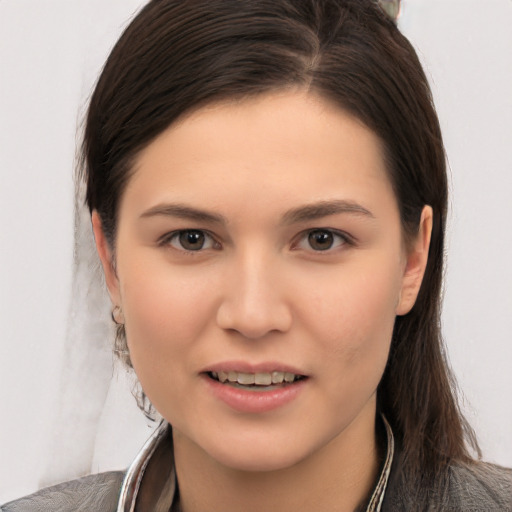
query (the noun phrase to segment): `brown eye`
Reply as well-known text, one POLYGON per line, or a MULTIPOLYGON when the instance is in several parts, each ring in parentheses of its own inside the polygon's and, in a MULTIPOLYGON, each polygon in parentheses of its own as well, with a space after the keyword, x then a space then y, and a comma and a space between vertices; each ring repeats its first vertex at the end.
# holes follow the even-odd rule
POLYGON ((333 229, 316 228, 301 233, 292 246, 293 250, 300 250, 308 252, 330 252, 342 249, 346 246, 354 246, 354 239, 349 235, 333 229))
POLYGON ((217 249, 219 245, 215 241, 211 235, 204 231, 192 229, 193 230, 183 230, 172 233, 170 236, 166 237, 161 241, 163 245, 169 245, 176 249, 183 251, 196 252, 207 249, 217 249))
POLYGON ((323 251, 332 248, 334 241, 334 235, 332 232, 323 230, 316 230, 309 233, 308 237, 308 241, 311 248, 317 251, 323 251))
POLYGON ((180 245, 186 250, 194 251, 195 250, 199 250, 203 248, 205 240, 205 236, 203 232, 199 231, 185 231, 180 233, 179 238, 180 245))

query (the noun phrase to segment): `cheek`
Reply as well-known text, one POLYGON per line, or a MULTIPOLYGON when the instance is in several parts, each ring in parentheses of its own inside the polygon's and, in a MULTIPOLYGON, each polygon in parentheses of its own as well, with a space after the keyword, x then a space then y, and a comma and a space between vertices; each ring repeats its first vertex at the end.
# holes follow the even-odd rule
POLYGON ((310 300, 315 304, 314 315, 310 316, 310 329, 317 331, 316 339, 322 348, 322 356, 329 364, 334 378, 354 382, 360 382, 380 380, 380 376, 386 364, 395 318, 395 310, 401 284, 399 267, 393 264, 383 265, 381 259, 378 265, 365 265, 360 269, 353 268, 340 270, 339 275, 334 279, 326 280, 323 290, 319 289, 310 300))
MULTIPOLYGON (((183 355, 193 349, 195 340, 201 339, 201 333, 208 328, 211 323, 215 299, 210 292, 216 288, 208 282, 208 277, 191 274, 187 269, 174 268, 164 262, 154 261, 142 265, 134 258, 125 261, 120 270, 121 291, 127 338, 131 357, 135 370, 145 389, 151 387, 150 382, 153 378, 169 378, 178 371, 186 371, 186 359, 183 355)), ((140 261, 149 261, 142 257, 140 261)))

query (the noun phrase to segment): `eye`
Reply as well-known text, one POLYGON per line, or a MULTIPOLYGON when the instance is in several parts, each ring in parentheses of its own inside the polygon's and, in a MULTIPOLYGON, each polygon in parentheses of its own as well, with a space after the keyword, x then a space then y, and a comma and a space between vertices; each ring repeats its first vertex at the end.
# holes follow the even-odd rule
POLYGON ((315 229, 303 233, 298 244, 295 245, 295 248, 306 250, 311 250, 319 252, 324 251, 332 250, 347 244, 350 244, 351 242, 348 236, 332 230, 326 229, 315 229))
POLYGON ((219 244, 215 241, 211 235, 204 231, 200 230, 182 230, 170 234, 161 240, 161 245, 170 245, 176 249, 184 251, 195 252, 207 249, 215 249, 219 248, 219 244))

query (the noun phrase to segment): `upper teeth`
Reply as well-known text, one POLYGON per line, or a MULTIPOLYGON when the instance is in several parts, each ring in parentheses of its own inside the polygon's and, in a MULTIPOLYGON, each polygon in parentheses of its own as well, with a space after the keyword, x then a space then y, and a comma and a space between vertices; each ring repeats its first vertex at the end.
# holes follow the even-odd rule
POLYGON ((298 376, 292 373, 276 371, 269 373, 247 373, 231 371, 229 372, 219 371, 221 372, 212 372, 212 376, 222 382, 228 381, 233 383, 237 383, 243 385, 251 385, 253 384, 267 386, 273 384, 279 384, 285 382, 289 383, 293 382, 298 376))

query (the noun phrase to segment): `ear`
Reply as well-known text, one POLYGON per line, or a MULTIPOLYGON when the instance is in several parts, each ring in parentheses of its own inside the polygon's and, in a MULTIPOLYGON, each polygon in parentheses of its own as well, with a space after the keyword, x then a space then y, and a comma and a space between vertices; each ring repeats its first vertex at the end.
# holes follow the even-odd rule
POLYGON ((420 223, 417 235, 406 255, 406 262, 398 304, 396 310, 396 315, 406 315, 413 307, 420 289, 428 260, 428 256, 433 222, 433 212, 431 207, 427 205, 423 209, 421 216, 420 223))
POLYGON ((111 300, 114 306, 120 306, 121 303, 119 289, 119 283, 115 268, 112 251, 109 245, 103 230, 101 220, 98 213, 95 209, 92 214, 92 224, 96 247, 103 269, 107 286, 111 300))

